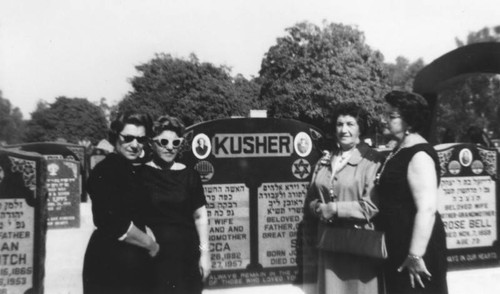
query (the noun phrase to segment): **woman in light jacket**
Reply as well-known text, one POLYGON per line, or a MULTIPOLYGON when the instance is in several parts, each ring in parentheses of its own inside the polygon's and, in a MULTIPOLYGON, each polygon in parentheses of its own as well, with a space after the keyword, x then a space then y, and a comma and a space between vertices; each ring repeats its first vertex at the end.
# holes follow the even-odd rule
POLYGON ((377 275, 381 272, 379 263, 368 257, 343 253, 332 252, 325 247, 334 232, 329 228, 336 227, 348 227, 363 226, 373 228, 370 221, 378 211, 374 197, 374 180, 381 161, 381 155, 366 144, 360 141, 360 137, 367 128, 369 115, 364 109, 354 103, 344 103, 337 106, 334 114, 335 132, 338 148, 326 153, 317 163, 307 196, 305 213, 319 219, 317 240, 323 240, 326 244, 316 244, 319 248, 318 255, 317 280, 312 293, 378 293, 377 275))

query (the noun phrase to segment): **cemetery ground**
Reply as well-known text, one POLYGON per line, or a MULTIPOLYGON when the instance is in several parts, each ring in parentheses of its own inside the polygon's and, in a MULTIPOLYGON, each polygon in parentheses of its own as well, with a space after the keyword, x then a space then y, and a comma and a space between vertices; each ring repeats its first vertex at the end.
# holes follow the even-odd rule
MULTIPOLYGON (((47 232, 47 242, 45 268, 46 272, 45 281, 45 294, 82 294, 82 284, 81 277, 84 253, 93 227, 90 203, 81 203, 81 224, 80 228, 65 229, 52 229, 47 232)), ((487 294, 500 293, 500 267, 493 268, 473 269, 469 270, 451 271, 448 274, 449 294, 455 294, 476 293, 487 294)), ((303 294, 303 291, 298 287, 293 285, 285 284, 286 285, 262 286, 258 286, 238 288, 204 290, 203 294, 249 294, 257 291, 261 294, 303 294)))

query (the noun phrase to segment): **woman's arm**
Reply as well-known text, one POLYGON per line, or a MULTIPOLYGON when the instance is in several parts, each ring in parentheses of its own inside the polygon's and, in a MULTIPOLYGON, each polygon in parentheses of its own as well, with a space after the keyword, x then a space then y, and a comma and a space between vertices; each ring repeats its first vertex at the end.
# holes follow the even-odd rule
POLYGON ((129 185, 129 175, 127 174, 128 166, 123 164, 113 157, 108 157, 102 165, 96 167, 92 172, 89 178, 88 183, 89 192, 92 202, 92 208, 94 224, 100 231, 104 235, 111 239, 118 240, 147 249, 151 256, 155 256, 159 248, 158 244, 148 235, 139 229, 133 224, 131 216, 132 211, 137 208, 131 206, 123 199, 127 197, 131 197, 132 190, 129 185))
POLYGON ((426 152, 417 152, 410 162, 408 170, 408 180, 417 211, 416 213, 409 253, 418 256, 423 256, 426 251, 427 245, 431 235, 435 220, 435 214, 437 210, 437 197, 438 189, 437 176, 435 172, 435 164, 431 157, 426 152))
MULTIPOLYGON (((360 166, 359 168, 362 172, 357 175, 363 178, 360 181, 362 185, 362 190, 361 195, 357 195, 352 199, 357 199, 359 200, 352 201, 338 202, 336 208, 338 217, 343 218, 365 219, 368 221, 378 213, 378 209, 376 203, 378 202, 376 198, 375 179, 377 171, 380 166, 380 162, 376 162, 367 160, 365 166, 360 166)), ((352 182, 356 185, 356 180, 352 182)), ((359 189, 353 189, 354 191, 359 189)))
POLYGON ((121 240, 130 244, 144 248, 148 250, 150 257, 155 257, 158 253, 160 248, 158 243, 150 236, 145 233, 139 229, 132 223, 129 229, 126 234, 125 239, 121 240))
POLYGON ((433 228, 435 221, 435 214, 437 210, 437 198, 438 190, 437 175, 435 171, 435 164, 432 158, 426 152, 419 152, 414 155, 409 164, 407 178, 416 208, 416 212, 410 245, 407 258, 399 269, 400 272, 405 268, 409 270, 411 286, 414 287, 414 279, 424 288, 420 275, 422 274, 425 278, 430 278, 431 274, 427 271, 424 261, 422 257, 425 253, 433 228))
MULTIPOLYGON (((380 165, 380 162, 364 160, 357 169, 362 172, 357 172, 356 176, 361 178, 357 180, 350 178, 345 179, 353 185, 361 185, 361 187, 352 187, 348 190, 358 194, 352 196, 353 201, 330 202, 326 204, 321 204, 318 209, 320 211, 323 218, 329 219, 335 216, 349 219, 351 218, 363 220, 369 220, 378 213, 378 209, 376 205, 374 181, 376 176, 376 173, 380 165)), ((350 177, 354 177, 354 174, 349 174, 350 177)), ((339 179, 341 181, 344 179, 339 179)))
POLYGON ((209 243, 208 234, 208 219, 206 206, 203 206, 197 209, 196 209, 193 215, 197 232, 199 237, 200 243, 200 252, 201 254, 199 264, 201 274, 204 282, 206 280, 210 273, 211 268, 210 259, 209 243))

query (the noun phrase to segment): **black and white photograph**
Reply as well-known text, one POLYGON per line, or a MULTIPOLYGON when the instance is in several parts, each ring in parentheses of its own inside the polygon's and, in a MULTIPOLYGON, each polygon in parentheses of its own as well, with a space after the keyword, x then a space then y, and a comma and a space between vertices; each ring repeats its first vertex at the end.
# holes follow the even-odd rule
POLYGON ((0 0, 0 294, 301 294, 500 293, 500 175, 500 4, 494 0, 354 0, 350 1, 330 0, 0 0))

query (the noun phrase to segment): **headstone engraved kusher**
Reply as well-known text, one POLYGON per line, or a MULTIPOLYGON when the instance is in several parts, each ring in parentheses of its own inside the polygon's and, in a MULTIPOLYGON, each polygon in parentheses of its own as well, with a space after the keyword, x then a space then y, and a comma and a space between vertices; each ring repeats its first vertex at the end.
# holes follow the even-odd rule
POLYGON ((499 205, 497 200, 498 190, 498 154, 496 149, 486 148, 472 144, 445 144, 435 146, 440 160, 441 176, 439 202, 439 210, 445 226, 447 243, 449 268, 455 268, 474 267, 488 265, 497 265, 499 260, 498 221, 497 213, 499 205))
POLYGON ((43 157, 30 153, 8 150, 0 148, 0 294, 6 294, 43 293, 43 285, 46 231, 46 201, 44 185, 46 167, 43 157))
POLYGON ((83 146, 73 144, 59 143, 43 142, 6 146, 8 148, 39 153, 47 160, 47 170, 48 208, 49 217, 48 222, 49 229, 62 228, 80 228, 80 201, 82 197, 83 182, 86 180, 82 178, 82 171, 84 171, 85 154, 85 150, 83 146))
POLYGON ((285 283, 291 283, 296 280, 298 271, 297 260, 297 229, 303 217, 303 209, 306 192, 312 173, 312 168, 320 156, 316 143, 322 138, 321 132, 313 126, 292 120, 259 118, 243 118, 216 120, 188 127, 186 134, 189 150, 183 154, 182 160, 190 166, 194 167, 201 175, 208 204, 209 230, 209 246, 211 254, 212 270, 208 283, 209 288, 285 283))

